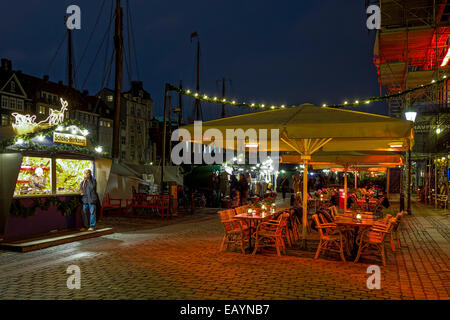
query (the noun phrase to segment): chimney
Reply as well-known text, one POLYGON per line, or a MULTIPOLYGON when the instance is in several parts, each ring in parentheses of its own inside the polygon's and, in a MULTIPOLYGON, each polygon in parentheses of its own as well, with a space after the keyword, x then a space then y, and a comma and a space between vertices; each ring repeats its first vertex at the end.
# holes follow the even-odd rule
POLYGON ((83 95, 88 96, 89 94, 88 90, 83 90, 82 94, 83 92, 83 95))
POLYGON ((1 70, 4 71, 12 71, 12 64, 11 60, 5 59, 7 58, 2 58, 1 61, 1 70))
POLYGON ((49 81, 49 75, 44 75, 43 78, 44 81, 49 81))

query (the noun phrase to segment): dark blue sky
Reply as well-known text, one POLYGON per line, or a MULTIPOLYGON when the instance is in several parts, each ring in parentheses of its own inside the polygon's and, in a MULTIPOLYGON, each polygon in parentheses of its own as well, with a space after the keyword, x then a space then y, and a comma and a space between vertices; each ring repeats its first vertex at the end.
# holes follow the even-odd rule
MULTIPOLYGON (((161 114, 165 82, 177 84, 181 78, 187 88, 195 89, 195 43, 190 43, 189 35, 195 31, 199 32, 202 50, 201 71, 201 91, 211 95, 221 94, 216 80, 226 77, 232 80, 229 97, 242 101, 253 101, 269 104, 342 103, 345 99, 353 100, 380 94, 375 70, 372 60, 374 34, 366 29, 365 0, 317 0, 313 1, 293 0, 289 1, 241 0, 217 1, 213 0, 183 1, 171 1, 129 0, 134 28, 140 77, 155 102, 155 115, 161 114)), ((81 30, 74 30, 75 53, 77 68, 77 89, 88 89, 92 95, 100 89, 104 72, 105 45, 101 51, 84 86, 85 79, 106 29, 113 0, 106 0, 94 37, 81 64, 80 59, 93 28, 103 0, 80 0, 76 1, 54 0, 17 0, 0 2, 0 56, 13 60, 13 68, 38 76, 49 74, 52 81, 66 80, 66 44, 62 46, 50 69, 49 64, 66 32, 63 18, 68 4, 80 5, 82 13, 81 30)), ((203 104, 204 119, 210 119, 219 116, 220 106, 203 104)), ((386 113, 385 104, 373 104, 364 110, 375 113, 386 113)), ((192 115, 193 101, 184 97, 185 114, 192 115)), ((128 75, 124 73, 124 89, 129 87, 128 75)), ((235 114, 246 110, 238 108, 228 114, 235 114)), ((108 45, 112 47, 112 28, 108 45)), ((121 0, 126 15, 126 0, 121 0)), ((112 75, 108 86, 113 87, 112 75)), ((127 35, 126 24, 123 35, 127 35)))

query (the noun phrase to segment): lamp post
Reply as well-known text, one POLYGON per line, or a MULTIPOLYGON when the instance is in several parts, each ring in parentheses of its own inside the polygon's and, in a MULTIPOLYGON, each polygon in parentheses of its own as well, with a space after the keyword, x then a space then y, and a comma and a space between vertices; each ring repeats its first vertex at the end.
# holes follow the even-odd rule
MULTIPOLYGON (((411 215, 411 144, 409 141, 408 146, 408 184, 407 205, 407 211, 408 215, 411 215)), ((414 124, 417 114, 418 113, 410 109, 405 112, 405 117, 408 121, 412 121, 414 124)))

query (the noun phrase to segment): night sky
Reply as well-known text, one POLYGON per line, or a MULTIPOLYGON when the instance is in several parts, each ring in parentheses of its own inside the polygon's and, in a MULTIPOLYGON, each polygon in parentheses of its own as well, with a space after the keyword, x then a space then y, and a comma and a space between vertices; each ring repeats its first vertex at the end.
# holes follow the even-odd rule
MULTIPOLYGON (((140 78, 155 102, 155 115, 161 115, 165 81, 177 85, 182 79, 185 88, 195 89, 195 64, 196 42, 190 43, 190 34, 195 31, 199 32, 201 47, 201 92, 211 95, 220 95, 222 86, 216 82, 223 77, 232 80, 231 88, 227 82, 228 97, 240 101, 293 105, 309 102, 321 105, 325 103, 341 103, 345 100, 361 99, 379 94, 376 70, 372 62, 372 55, 375 32, 368 32, 366 26, 365 0, 342 1, 330 0, 300 1, 231 0, 227 1, 202 0, 198 1, 169 1, 129 0, 134 31, 140 78)), ((101 89, 105 69, 108 65, 111 54, 113 27, 102 47, 94 64, 94 58, 107 29, 113 0, 105 0, 97 27, 84 58, 80 61, 104 0, 84 0, 74 1, 52 0, 16 0, 0 2, 0 56, 13 60, 13 68, 40 77, 47 73, 53 81, 66 80, 66 43, 63 44, 52 64, 50 63, 66 33, 64 17, 67 6, 74 3, 80 6, 82 14, 81 29, 73 32, 77 76, 76 83, 78 89, 88 89, 90 94, 95 94, 101 89), (109 53, 105 54, 105 45, 109 46, 109 53), (92 64, 91 74, 87 75, 92 64)), ((220 106, 203 104, 204 121, 220 115, 220 106)), ((383 102, 361 110, 385 114, 386 108, 383 102)), ((185 115, 192 116, 193 100, 184 97, 185 115)), ((127 23, 125 19, 124 31, 126 54, 128 54, 127 23)), ((129 74, 124 70, 124 89, 129 89, 129 74)), ((137 79, 135 59, 132 59, 132 79, 137 79)), ((245 108, 234 108, 233 112, 229 111, 228 115, 246 112, 245 108)), ((106 87, 113 87, 113 72, 106 87)), ((127 0, 122 0, 125 16, 127 0)))

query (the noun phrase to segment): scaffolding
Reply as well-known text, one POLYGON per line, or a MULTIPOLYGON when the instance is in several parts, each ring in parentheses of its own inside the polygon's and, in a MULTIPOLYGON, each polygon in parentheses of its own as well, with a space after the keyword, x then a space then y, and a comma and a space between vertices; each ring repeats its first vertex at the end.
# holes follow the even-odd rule
POLYGON ((430 83, 439 79, 448 78, 442 84, 432 86, 403 95, 388 101, 389 116, 400 118, 408 108, 414 109, 417 113, 415 125, 415 145, 411 156, 414 168, 415 178, 412 185, 417 186, 420 191, 422 201, 437 206, 437 197, 441 191, 448 197, 448 164, 450 160, 449 154, 450 128, 450 95, 449 91, 450 69, 450 0, 378 0, 381 11, 381 29, 377 31, 374 47, 373 61, 377 69, 380 95, 391 94, 430 83), (445 180, 446 191, 438 190, 439 175, 445 180), (436 163, 445 160, 445 166, 438 167, 436 163))
MULTIPOLYGON (((427 84, 448 74, 450 81, 450 60, 445 64, 446 57, 450 57, 450 44, 449 40, 450 30, 450 1, 446 0, 379 0, 381 12, 381 29, 377 31, 374 49, 374 64, 376 65, 380 89, 380 94, 390 94, 427 84)), ((431 86, 388 101, 389 116, 400 118, 407 108, 414 108, 418 113, 415 134, 424 135, 423 141, 429 141, 431 136, 439 129, 443 133, 439 139, 432 139, 434 143, 417 144, 416 151, 423 153, 436 152, 442 152, 442 147, 449 147, 443 140, 444 136, 450 137, 449 115, 450 111, 449 81, 447 80, 440 86, 431 86), (435 150, 438 146, 441 150, 435 150)), ((419 137, 418 142, 422 141, 419 137)))

